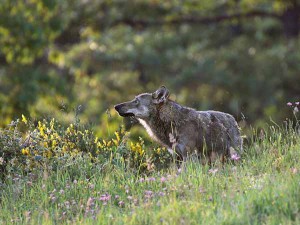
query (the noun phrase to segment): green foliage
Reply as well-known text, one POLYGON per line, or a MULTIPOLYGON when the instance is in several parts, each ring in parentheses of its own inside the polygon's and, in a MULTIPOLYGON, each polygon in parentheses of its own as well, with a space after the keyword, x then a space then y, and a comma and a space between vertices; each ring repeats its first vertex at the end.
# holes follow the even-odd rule
POLYGON ((68 18, 67 15, 63 17, 59 16, 66 6, 66 3, 58 3, 61 1, 42 1, 30 0, 32 1, 2 0, 0 8, 0 45, 2 46, 1 51, 5 56, 8 63, 13 63, 30 64, 38 57, 44 54, 44 48, 53 42, 53 41, 63 29, 68 18))

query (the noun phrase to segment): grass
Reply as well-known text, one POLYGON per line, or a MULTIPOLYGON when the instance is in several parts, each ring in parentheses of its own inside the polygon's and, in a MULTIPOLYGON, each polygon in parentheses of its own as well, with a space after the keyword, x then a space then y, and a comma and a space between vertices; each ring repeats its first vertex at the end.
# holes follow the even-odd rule
POLYGON ((179 171, 172 164, 168 169, 156 170, 146 174, 137 174, 136 171, 122 166, 114 166, 109 163, 100 167, 87 163, 84 159, 73 168, 66 167, 53 171, 34 171, 29 174, 15 174, 8 177, 2 185, 0 208, 0 224, 165 224, 300 224, 300 136, 292 129, 270 127, 269 131, 262 134, 245 147, 245 152, 240 162, 229 162, 224 165, 201 165, 196 162, 188 162, 184 170, 179 171))

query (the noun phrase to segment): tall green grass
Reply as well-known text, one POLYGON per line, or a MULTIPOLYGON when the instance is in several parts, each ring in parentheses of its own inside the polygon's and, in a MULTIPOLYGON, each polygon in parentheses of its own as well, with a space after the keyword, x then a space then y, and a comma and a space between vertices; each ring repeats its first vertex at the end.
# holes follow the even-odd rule
POLYGON ((284 127, 270 126, 269 130, 254 135, 245 148, 244 153, 240 161, 229 162, 223 165, 219 163, 212 165, 202 165, 196 162, 188 162, 182 172, 172 164, 166 169, 144 173, 138 173, 121 165, 117 166, 108 163, 104 166, 95 166, 83 157, 75 166, 65 167, 52 171, 42 170, 29 173, 20 173, 8 176, 2 184, 0 207, 0 224, 145 224, 300 224, 300 137, 293 127, 284 127))

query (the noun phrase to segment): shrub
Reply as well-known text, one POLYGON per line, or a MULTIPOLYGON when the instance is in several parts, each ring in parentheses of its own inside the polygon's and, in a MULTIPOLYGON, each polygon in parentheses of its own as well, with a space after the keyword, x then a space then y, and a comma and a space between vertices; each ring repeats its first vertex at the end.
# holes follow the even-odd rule
POLYGON ((128 133, 122 128, 115 132, 112 138, 105 139, 96 137, 93 131, 88 127, 77 122, 68 125, 67 127, 62 125, 55 119, 38 121, 36 126, 24 116, 22 116, 22 121, 17 120, 9 125, 7 129, 0 130, 0 164, 1 174, 5 174, 8 172, 30 172, 36 170, 45 170, 49 171, 66 169, 74 171, 75 176, 78 165, 84 163, 92 168, 103 169, 108 165, 113 167, 117 166, 126 169, 134 169, 138 174, 167 166, 170 162, 170 157, 168 152, 163 148, 146 148, 141 137, 138 142, 128 141, 128 133), (21 133, 20 127, 25 128, 21 133))

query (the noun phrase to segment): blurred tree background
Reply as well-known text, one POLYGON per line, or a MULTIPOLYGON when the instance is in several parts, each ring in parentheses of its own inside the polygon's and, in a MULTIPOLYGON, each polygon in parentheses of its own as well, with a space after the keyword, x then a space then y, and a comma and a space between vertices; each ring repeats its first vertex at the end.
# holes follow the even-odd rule
POLYGON ((23 114, 32 118, 55 117, 67 123, 74 119, 75 108, 80 105, 81 120, 93 124, 98 133, 105 135, 115 130, 121 121, 112 108, 114 104, 130 99, 137 93, 153 91, 163 83, 172 91, 171 97, 178 102, 201 110, 214 109, 232 113, 239 121, 244 119, 247 124, 261 126, 271 118, 279 123, 289 116, 290 109, 286 107, 286 102, 299 100, 300 68, 300 41, 299 37, 300 23, 300 2, 296 0, 117 0, 1 0, 0 9, 0 126, 6 125, 23 114))

